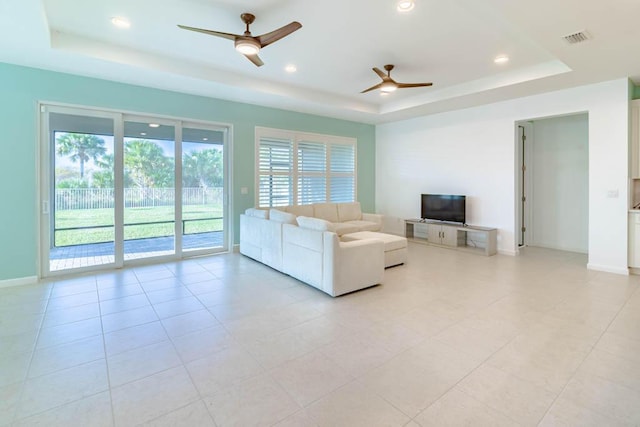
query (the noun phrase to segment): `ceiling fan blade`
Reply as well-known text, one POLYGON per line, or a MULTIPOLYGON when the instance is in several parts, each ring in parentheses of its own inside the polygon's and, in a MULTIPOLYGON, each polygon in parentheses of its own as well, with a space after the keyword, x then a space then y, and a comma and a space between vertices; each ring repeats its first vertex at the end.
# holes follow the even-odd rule
POLYGON ((273 31, 256 37, 262 48, 263 48, 287 36, 302 27, 302 26, 299 22, 295 21, 273 31))
POLYGON ((426 87, 431 86, 434 84, 432 83, 397 83, 398 88, 405 88, 422 87, 426 87))
POLYGON ((203 29, 192 27, 182 25, 178 25, 179 28, 191 31, 198 32, 210 35, 224 38, 232 40, 236 40, 236 37, 240 37, 239 35, 221 32, 211 30, 203 29))
POLYGON ((376 67, 374 67, 373 70, 380 78, 384 79, 388 76, 385 73, 376 67))
POLYGON ((257 66, 259 67, 265 64, 262 61, 257 54, 255 55, 244 55, 244 56, 257 66))
POLYGON ((380 88, 382 85, 382 83, 380 83, 376 85, 362 91, 361 93, 365 93, 370 91, 373 90, 380 88))

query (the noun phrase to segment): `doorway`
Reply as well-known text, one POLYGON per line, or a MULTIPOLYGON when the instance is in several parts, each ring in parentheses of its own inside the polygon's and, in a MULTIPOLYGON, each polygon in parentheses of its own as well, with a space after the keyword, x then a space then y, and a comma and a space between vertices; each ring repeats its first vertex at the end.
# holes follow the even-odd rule
POLYGON ((588 253, 588 114, 583 113, 572 115, 516 122, 516 242, 519 247, 528 246, 535 246, 581 253, 588 253))
POLYGON ((229 157, 228 126, 173 119, 50 105, 41 105, 40 191, 41 207, 41 276, 46 276, 106 268, 119 268, 126 265, 161 259, 179 259, 184 257, 229 251, 229 157))

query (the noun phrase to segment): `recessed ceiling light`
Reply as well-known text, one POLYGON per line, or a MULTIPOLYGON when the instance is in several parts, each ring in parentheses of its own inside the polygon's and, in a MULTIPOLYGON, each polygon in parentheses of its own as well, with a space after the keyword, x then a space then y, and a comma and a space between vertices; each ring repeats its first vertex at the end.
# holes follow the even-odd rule
POLYGON ((289 73, 293 73, 297 71, 297 69, 296 65, 292 64, 288 64, 285 68, 285 71, 289 73))
POLYGON ((148 134, 145 132, 141 132, 140 134, 141 136, 145 136, 148 134))
POLYGON ((115 17, 111 18, 111 23, 115 26, 121 28, 130 28, 131 24, 129 20, 125 18, 121 17, 115 17))
POLYGON ((397 10, 401 12, 408 12, 414 9, 415 5, 415 4, 414 0, 399 0, 397 3, 397 10))
POLYGON ((204 137, 206 138, 203 138, 203 141, 208 141, 208 138, 204 137))
POLYGON ((151 123, 150 122, 149 127, 153 128, 157 128, 161 126, 160 125, 155 123, 151 123))
POLYGON ((494 63, 499 64, 503 64, 509 62, 509 57, 506 55, 499 55, 494 59, 494 63))

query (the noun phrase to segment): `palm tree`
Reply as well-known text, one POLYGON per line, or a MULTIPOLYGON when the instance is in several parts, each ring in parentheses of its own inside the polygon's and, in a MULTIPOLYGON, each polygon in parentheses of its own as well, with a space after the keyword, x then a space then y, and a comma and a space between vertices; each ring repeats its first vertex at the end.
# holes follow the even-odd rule
POLYGON ((186 187, 197 187, 206 188, 210 187, 221 186, 223 181, 223 164, 222 151, 217 149, 206 149, 199 151, 194 150, 183 155, 183 185, 186 187))
POLYGON ((98 158, 106 153, 105 141, 95 135, 74 133, 64 133, 56 139, 56 150, 57 154, 63 156, 68 154, 71 161, 80 163, 80 178, 84 179, 84 163, 92 159, 96 162, 98 158))
POLYGON ((124 160, 125 172, 137 186, 141 188, 164 187, 171 187, 174 185, 173 166, 173 159, 165 156, 161 146, 151 141, 145 140, 134 140, 126 142, 124 160))

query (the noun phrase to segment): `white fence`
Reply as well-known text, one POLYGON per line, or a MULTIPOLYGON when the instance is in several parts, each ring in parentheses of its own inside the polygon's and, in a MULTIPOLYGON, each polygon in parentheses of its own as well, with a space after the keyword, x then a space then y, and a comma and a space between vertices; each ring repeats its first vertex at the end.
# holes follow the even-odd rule
MULTIPOLYGON (((115 193, 114 189, 91 188, 74 188, 70 189, 55 189, 55 210, 90 209, 110 209, 114 208, 115 193)), ((165 206, 173 206, 175 201, 175 188, 124 188, 124 202, 126 208, 165 206)), ((182 188, 182 205, 190 205, 218 204, 222 207, 223 199, 223 187, 215 187, 211 188, 182 188)))

